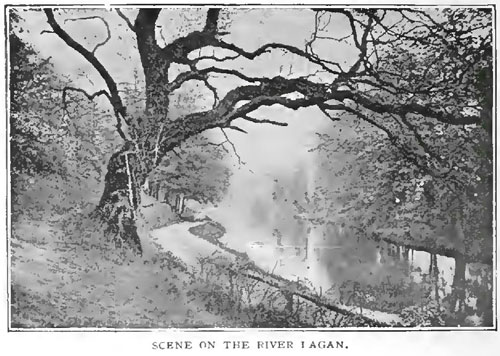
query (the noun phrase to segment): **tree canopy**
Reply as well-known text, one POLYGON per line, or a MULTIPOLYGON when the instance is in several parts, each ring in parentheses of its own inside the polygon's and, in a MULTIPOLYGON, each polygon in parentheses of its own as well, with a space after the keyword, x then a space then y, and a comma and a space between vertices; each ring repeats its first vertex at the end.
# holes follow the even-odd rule
MULTIPOLYGON (((172 28, 166 20, 168 16, 187 16, 187 10, 176 10, 154 7, 130 11, 118 9, 87 13, 76 10, 43 9, 49 26, 45 36, 56 36, 92 66, 105 85, 92 93, 69 85, 64 88, 63 93, 78 92, 91 100, 101 97, 106 98, 114 113, 116 130, 127 146, 111 158, 106 179, 106 187, 100 206, 117 203, 114 191, 121 191, 124 206, 129 205, 129 218, 134 220, 135 197, 140 194, 128 192, 132 181, 135 190, 142 185, 167 154, 187 140, 211 129, 243 130, 237 124, 243 120, 254 123, 284 126, 288 124, 259 114, 259 108, 275 105, 294 110, 313 107, 334 123, 346 119, 357 125, 358 137, 370 137, 369 144, 352 148, 357 155, 367 154, 370 164, 364 168, 362 184, 369 185, 370 175, 382 173, 386 176, 385 184, 396 201, 404 203, 410 211, 421 204, 409 201, 448 201, 447 208, 462 207, 465 202, 484 201, 491 197, 492 137, 492 14, 489 8, 345 8, 334 7, 301 9, 311 20, 311 33, 303 45, 274 41, 255 45, 250 32, 235 36, 233 24, 253 11, 228 8, 205 8, 194 11, 189 30, 172 28), (123 35, 133 35, 142 68, 144 107, 135 109, 124 99, 123 86, 103 63, 99 54, 117 29, 109 25, 120 21, 123 35), (68 21, 78 23, 88 19, 99 20, 106 26, 107 38, 87 45, 64 28, 68 21), (127 174, 122 176, 114 172, 125 165, 127 174), (292 63, 288 72, 284 68, 287 61, 292 63)), ((454 219, 463 219, 464 214, 475 215, 481 203, 473 214, 462 209, 454 219)), ((274 10, 274 19, 279 18, 281 10, 274 10)), ((105 216, 116 210, 105 208, 105 216)), ((131 64, 129 71, 137 75, 131 64)), ((371 199, 365 194, 362 199, 371 199)))

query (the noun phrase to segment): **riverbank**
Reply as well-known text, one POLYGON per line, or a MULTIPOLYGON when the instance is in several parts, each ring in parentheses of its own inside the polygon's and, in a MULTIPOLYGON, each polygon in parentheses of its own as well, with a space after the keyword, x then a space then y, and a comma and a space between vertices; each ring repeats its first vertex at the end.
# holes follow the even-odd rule
MULTIPOLYGON (((357 319, 361 324, 355 326, 374 326, 385 327, 402 325, 402 319, 396 315, 383 312, 343 305, 318 294, 300 281, 291 281, 258 267, 247 255, 229 248, 216 239, 212 239, 202 236, 195 236, 190 231, 197 227, 210 224, 212 222, 180 222, 178 223, 152 231, 151 236, 153 240, 190 265, 195 265, 200 261, 210 266, 212 275, 207 275, 207 279, 218 279, 221 268, 229 272, 231 276, 230 285, 235 283, 233 279, 247 279, 246 283, 260 288, 273 288, 275 293, 281 294, 284 299, 286 311, 292 315, 302 315, 303 321, 299 321, 299 324, 307 325, 309 320, 314 319, 313 315, 321 315, 326 320, 339 320, 339 318, 350 318, 357 319), (304 308, 307 304, 307 308, 300 312, 296 309, 304 308), (330 314, 328 319, 325 314, 330 314)), ((246 293, 246 299, 248 303, 262 306, 270 301, 266 300, 266 295, 255 291, 252 295, 246 293)), ((313 320, 312 326, 318 326, 319 320, 313 320)), ((200 273, 206 272, 206 268, 201 267, 200 273)), ((326 323, 327 326, 340 326, 330 323, 326 323)))
MULTIPOLYGON (((226 243, 230 240, 241 238, 228 232, 221 235, 216 222, 209 228, 199 228, 211 220, 185 222, 171 212, 168 206, 146 197, 143 201, 140 230, 144 252, 142 257, 120 254, 114 245, 104 241, 99 227, 91 220, 85 218, 91 207, 83 208, 74 214, 50 214, 50 219, 37 219, 27 216, 17 220, 11 240, 11 313, 12 327, 19 328, 204 328, 222 327, 303 328, 332 328, 399 325, 418 326, 449 326, 441 319, 428 318, 440 312, 439 305, 426 303, 404 310, 395 306, 392 313, 385 307, 378 307, 377 295, 359 294, 359 300, 340 300, 338 296, 312 286, 306 278, 287 279, 279 274, 276 264, 269 261, 270 269, 255 263, 254 256, 266 256, 265 246, 256 244, 251 255, 226 243)), ((315 261, 315 253, 310 253, 310 262, 315 261)), ((325 262, 319 254, 317 264, 325 262)), ((319 268, 314 273, 323 273, 319 268)), ((414 296, 409 294, 410 302, 414 296)))
POLYGON ((90 209, 73 215, 52 213, 50 220, 23 219, 16 222, 11 240, 11 327, 23 329, 42 328, 166 328, 263 327, 268 328, 339 327, 373 325, 353 314, 349 315, 340 314, 326 308, 316 307, 310 301, 296 301, 290 304, 290 294, 257 279, 262 275, 240 272, 249 262, 229 254, 193 235, 175 233, 160 245, 148 232, 166 224, 171 229, 177 229, 179 220, 166 205, 144 199, 141 232, 144 253, 141 257, 119 253, 114 244, 104 241, 102 230, 86 217, 90 209), (204 246, 209 254, 196 254, 196 249, 204 246))
POLYGON ((241 224, 226 223, 225 216, 213 211, 209 216, 222 219, 226 233, 214 242, 239 253, 244 253, 262 269, 293 281, 300 280, 318 295, 326 296, 336 305, 344 305, 353 310, 380 312, 392 315, 399 315, 407 326, 492 326, 492 265, 477 263, 467 263, 463 270, 461 283, 456 283, 456 268, 455 253, 438 254, 414 242, 410 247, 397 245, 395 240, 373 237, 355 238, 348 230, 338 231, 327 226, 316 226, 294 241, 291 236, 265 230, 260 227, 241 224))

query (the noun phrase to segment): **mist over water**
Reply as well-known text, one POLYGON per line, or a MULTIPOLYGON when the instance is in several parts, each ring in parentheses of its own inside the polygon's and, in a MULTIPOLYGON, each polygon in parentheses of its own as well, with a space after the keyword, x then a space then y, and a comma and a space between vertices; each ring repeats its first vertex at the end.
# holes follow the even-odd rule
MULTIPOLYGON (((313 201, 312 196, 324 177, 324 172, 318 168, 320 163, 318 153, 311 150, 319 144, 317 132, 331 132, 331 122, 325 121, 322 117, 287 111, 289 127, 243 126, 245 130, 250 131, 250 135, 234 134, 230 136, 243 163, 234 167, 229 190, 225 198, 217 207, 204 212, 209 216, 223 225, 227 230, 221 241, 232 248, 246 253, 259 267, 289 279, 302 281, 318 291, 329 291, 337 299, 351 285, 383 287, 387 285, 393 287, 402 284, 420 283, 430 276, 431 257, 428 252, 412 251, 405 256, 387 243, 375 241, 368 236, 362 238, 356 237, 338 221, 337 216, 323 216, 324 220, 320 223, 310 222, 314 209, 321 209, 321 205, 332 202, 313 201)), ((450 293, 454 270, 454 259, 438 256, 437 262, 439 273, 441 296, 450 293)), ((346 159, 340 151, 329 156, 331 165, 346 159)), ((346 178, 342 176, 337 183, 339 187, 332 185, 331 189, 340 188, 346 178)), ((345 128, 337 135, 346 135, 345 123, 339 123, 338 127, 345 128)))

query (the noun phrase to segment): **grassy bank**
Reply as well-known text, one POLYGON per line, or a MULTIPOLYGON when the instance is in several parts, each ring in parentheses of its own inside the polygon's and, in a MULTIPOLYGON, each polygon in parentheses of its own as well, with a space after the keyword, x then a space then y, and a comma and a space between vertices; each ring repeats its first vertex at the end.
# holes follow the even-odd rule
POLYGON ((148 238, 149 231, 156 227, 168 225, 179 221, 167 205, 145 198, 143 202, 140 229, 145 255, 139 257, 121 252, 103 237, 102 228, 88 217, 98 199, 100 187, 77 185, 53 176, 35 181, 27 179, 13 205, 11 245, 11 326, 19 328, 60 328, 83 327, 134 328, 195 327, 286 327, 359 325, 359 319, 339 315, 304 301, 290 302, 290 297, 278 289, 234 272, 240 261, 221 255, 199 258, 195 264, 189 266, 148 238))

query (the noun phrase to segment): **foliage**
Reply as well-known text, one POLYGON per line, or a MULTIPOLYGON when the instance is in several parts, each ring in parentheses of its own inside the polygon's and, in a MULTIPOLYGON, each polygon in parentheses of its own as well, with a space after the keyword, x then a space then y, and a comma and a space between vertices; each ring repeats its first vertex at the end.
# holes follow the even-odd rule
POLYGON ((212 221, 207 222, 193 227, 187 230, 194 235, 198 237, 206 240, 216 244, 219 239, 224 235, 226 231, 224 227, 219 223, 212 221))
POLYGON ((421 303, 423 304, 408 307, 402 310, 401 315, 406 325, 417 327, 423 327, 442 326, 446 325, 445 322, 445 316, 446 314, 441 306, 435 301, 430 301, 427 303, 421 303))
POLYGON ((10 150, 11 154, 11 169, 15 186, 17 177, 23 173, 31 175, 58 172, 59 168, 51 160, 51 153, 58 156, 64 154, 60 148, 52 144, 53 152, 47 149, 47 145, 60 142, 62 137, 58 132, 57 123, 50 119, 58 108, 51 105, 42 105, 53 102, 57 94, 48 89, 55 78, 51 78, 50 65, 39 58, 34 50, 20 39, 17 32, 22 30, 21 20, 16 12, 11 12, 11 18, 12 26, 9 35, 11 72, 10 73, 10 122, 11 144, 10 150))
POLYGON ((342 116, 347 123, 342 136, 336 133, 320 136, 321 144, 317 147, 322 156, 323 176, 326 181, 320 188, 332 203, 327 209, 328 214, 336 213, 350 228, 362 234, 380 234, 384 236, 394 236, 395 241, 416 241, 432 248, 445 247, 464 252, 470 260, 491 260, 492 242, 492 190, 493 166, 491 128, 492 62, 490 22, 491 15, 480 10, 466 9, 454 11, 447 9, 431 15, 441 20, 440 24, 428 25, 418 18, 432 16, 428 13, 407 14, 411 19, 398 25, 406 28, 414 22, 421 25, 388 43, 383 35, 375 40, 378 52, 374 66, 368 68, 367 76, 358 83, 368 95, 385 105, 411 106, 423 102, 428 107, 436 107, 455 116, 467 116, 474 112, 482 118, 482 123, 462 126, 437 122, 428 117, 409 112, 386 112, 370 114, 371 125, 361 118, 349 114, 342 116), (345 181, 341 191, 335 192, 328 191, 342 176, 357 177, 349 182, 345 181), (331 155, 340 159, 342 163, 333 166, 328 164, 331 155))
POLYGON ((10 133, 11 173, 13 194, 17 194, 19 189, 24 189, 27 179, 33 184, 38 178, 53 175, 58 179, 67 180, 85 185, 91 181, 95 186, 102 177, 106 156, 116 147, 116 135, 112 127, 112 118, 107 111, 81 97, 78 92, 63 91, 65 77, 58 74, 48 59, 43 59, 17 35, 25 26, 14 10, 10 12, 14 19, 9 36, 11 69, 10 76, 10 133))
POLYGON ((222 144, 215 144, 211 142, 209 137, 201 135, 190 140, 183 145, 179 151, 169 153, 163 160, 159 167, 152 173, 151 180, 152 185, 157 184, 171 196, 182 193, 187 198, 192 199, 205 204, 209 203, 216 204, 223 198, 229 184, 230 170, 225 161, 228 151, 222 144))

